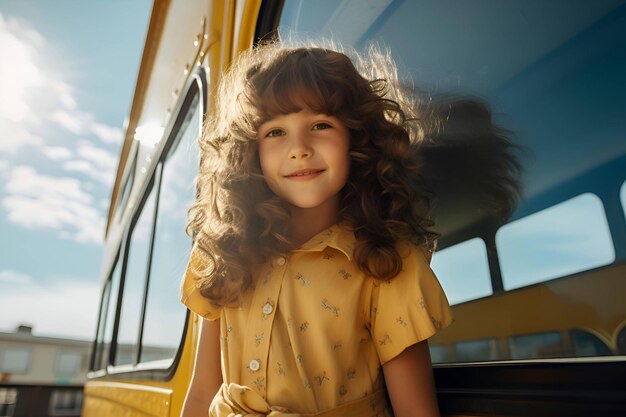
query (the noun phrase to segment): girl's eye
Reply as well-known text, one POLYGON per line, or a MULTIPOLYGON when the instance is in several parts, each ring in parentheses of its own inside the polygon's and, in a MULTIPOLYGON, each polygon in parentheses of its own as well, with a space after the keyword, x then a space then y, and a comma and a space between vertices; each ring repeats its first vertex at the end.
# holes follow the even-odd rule
POLYGON ((331 126, 327 123, 323 122, 319 122, 321 123, 318 123, 313 126, 313 130, 321 130, 331 128, 331 126))
POLYGON ((265 136, 268 137, 276 137, 281 136, 285 133, 280 129, 273 129, 268 132, 267 132, 265 136))

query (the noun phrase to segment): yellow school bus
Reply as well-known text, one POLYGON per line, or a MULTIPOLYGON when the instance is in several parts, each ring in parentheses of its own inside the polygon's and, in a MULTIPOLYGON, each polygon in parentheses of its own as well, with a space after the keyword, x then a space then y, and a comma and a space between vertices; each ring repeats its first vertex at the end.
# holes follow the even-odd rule
POLYGON ((454 324, 430 340, 440 407, 445 416, 556 416, 626 415, 626 147, 624 117, 626 109, 626 0, 532 2, 401 0, 155 0, 110 204, 101 272, 102 285, 99 316, 82 412, 82 416, 179 416, 193 369, 200 319, 179 303, 179 285, 192 244, 184 232, 187 212, 194 198, 199 151, 196 143, 221 74, 238 54, 263 39, 331 37, 348 48, 363 49, 373 42, 390 50, 403 74, 411 78, 422 104, 437 109, 443 122, 439 129, 426 134, 435 145, 428 154, 438 205, 434 215, 441 238, 432 263, 453 306, 454 324), (497 184, 513 170, 520 176, 521 199, 512 198, 515 187, 497 184))

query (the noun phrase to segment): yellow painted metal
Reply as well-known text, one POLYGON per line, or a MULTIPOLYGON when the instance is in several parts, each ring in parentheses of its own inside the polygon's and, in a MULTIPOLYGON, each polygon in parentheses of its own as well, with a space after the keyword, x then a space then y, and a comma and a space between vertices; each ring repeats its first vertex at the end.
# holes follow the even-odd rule
MULTIPOLYGON (((181 89, 195 64, 207 67, 209 79, 209 112, 213 101, 211 96, 223 70, 227 68, 233 56, 252 44, 256 21, 261 1, 211 0, 154 0, 152 13, 130 114, 128 127, 120 158, 116 180, 111 200, 107 233, 113 227, 121 227, 112 223, 116 200, 121 193, 122 177, 133 139, 134 130, 149 113, 160 109, 165 114, 177 99, 181 89), (163 66, 176 65, 173 72, 163 66)), ((180 359, 170 379, 165 381, 128 379, 128 374, 122 378, 114 375, 95 376, 86 383, 82 417, 126 416, 176 417, 180 415, 193 367, 201 319, 193 314, 189 321, 180 359)))
POLYGON ((431 345, 447 345, 465 340, 498 339, 506 341, 509 336, 547 332, 563 332, 564 338, 570 329, 584 330, 595 335, 607 344, 613 353, 617 353, 617 333, 620 329, 626 315, 626 304, 623 299, 623 295, 626 291, 626 265, 616 265, 582 273, 578 275, 538 284, 458 305, 452 308, 454 316, 460 319, 447 329, 428 340, 431 345), (506 312, 506 314, 494 314, 494 312, 506 312))
POLYGON ((105 417, 123 415, 128 417, 137 416, 169 417, 170 413, 172 397, 172 389, 158 388, 135 383, 125 383, 106 381, 92 381, 85 388, 85 396, 84 415, 105 417))

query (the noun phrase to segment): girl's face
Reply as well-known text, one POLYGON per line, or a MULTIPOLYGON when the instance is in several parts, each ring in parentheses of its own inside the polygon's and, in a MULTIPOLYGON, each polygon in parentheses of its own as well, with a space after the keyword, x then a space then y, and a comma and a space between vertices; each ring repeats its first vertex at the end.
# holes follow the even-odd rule
POLYGON ((267 185, 277 195, 292 205, 299 208, 316 208, 331 204, 338 206, 341 190, 346 183, 349 173, 349 131, 336 117, 315 113, 308 110, 303 111, 278 116, 262 124, 257 131, 258 147, 261 166, 267 185))

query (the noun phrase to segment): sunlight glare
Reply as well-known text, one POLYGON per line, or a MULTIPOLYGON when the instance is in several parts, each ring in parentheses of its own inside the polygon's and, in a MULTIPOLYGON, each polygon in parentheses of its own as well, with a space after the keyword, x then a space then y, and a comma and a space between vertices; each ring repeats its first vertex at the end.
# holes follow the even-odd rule
POLYGON ((164 132, 164 128, 156 124, 150 123, 144 125, 138 126, 135 131, 134 139, 139 141, 142 145, 151 148, 155 146, 161 139, 164 132))
POLYGON ((0 14, 0 48, 5 59, 0 60, 0 116, 15 122, 20 122, 26 117, 30 110, 25 98, 28 88, 44 85, 44 76, 35 64, 32 54, 33 47, 13 33, 11 24, 7 23, 0 14))

